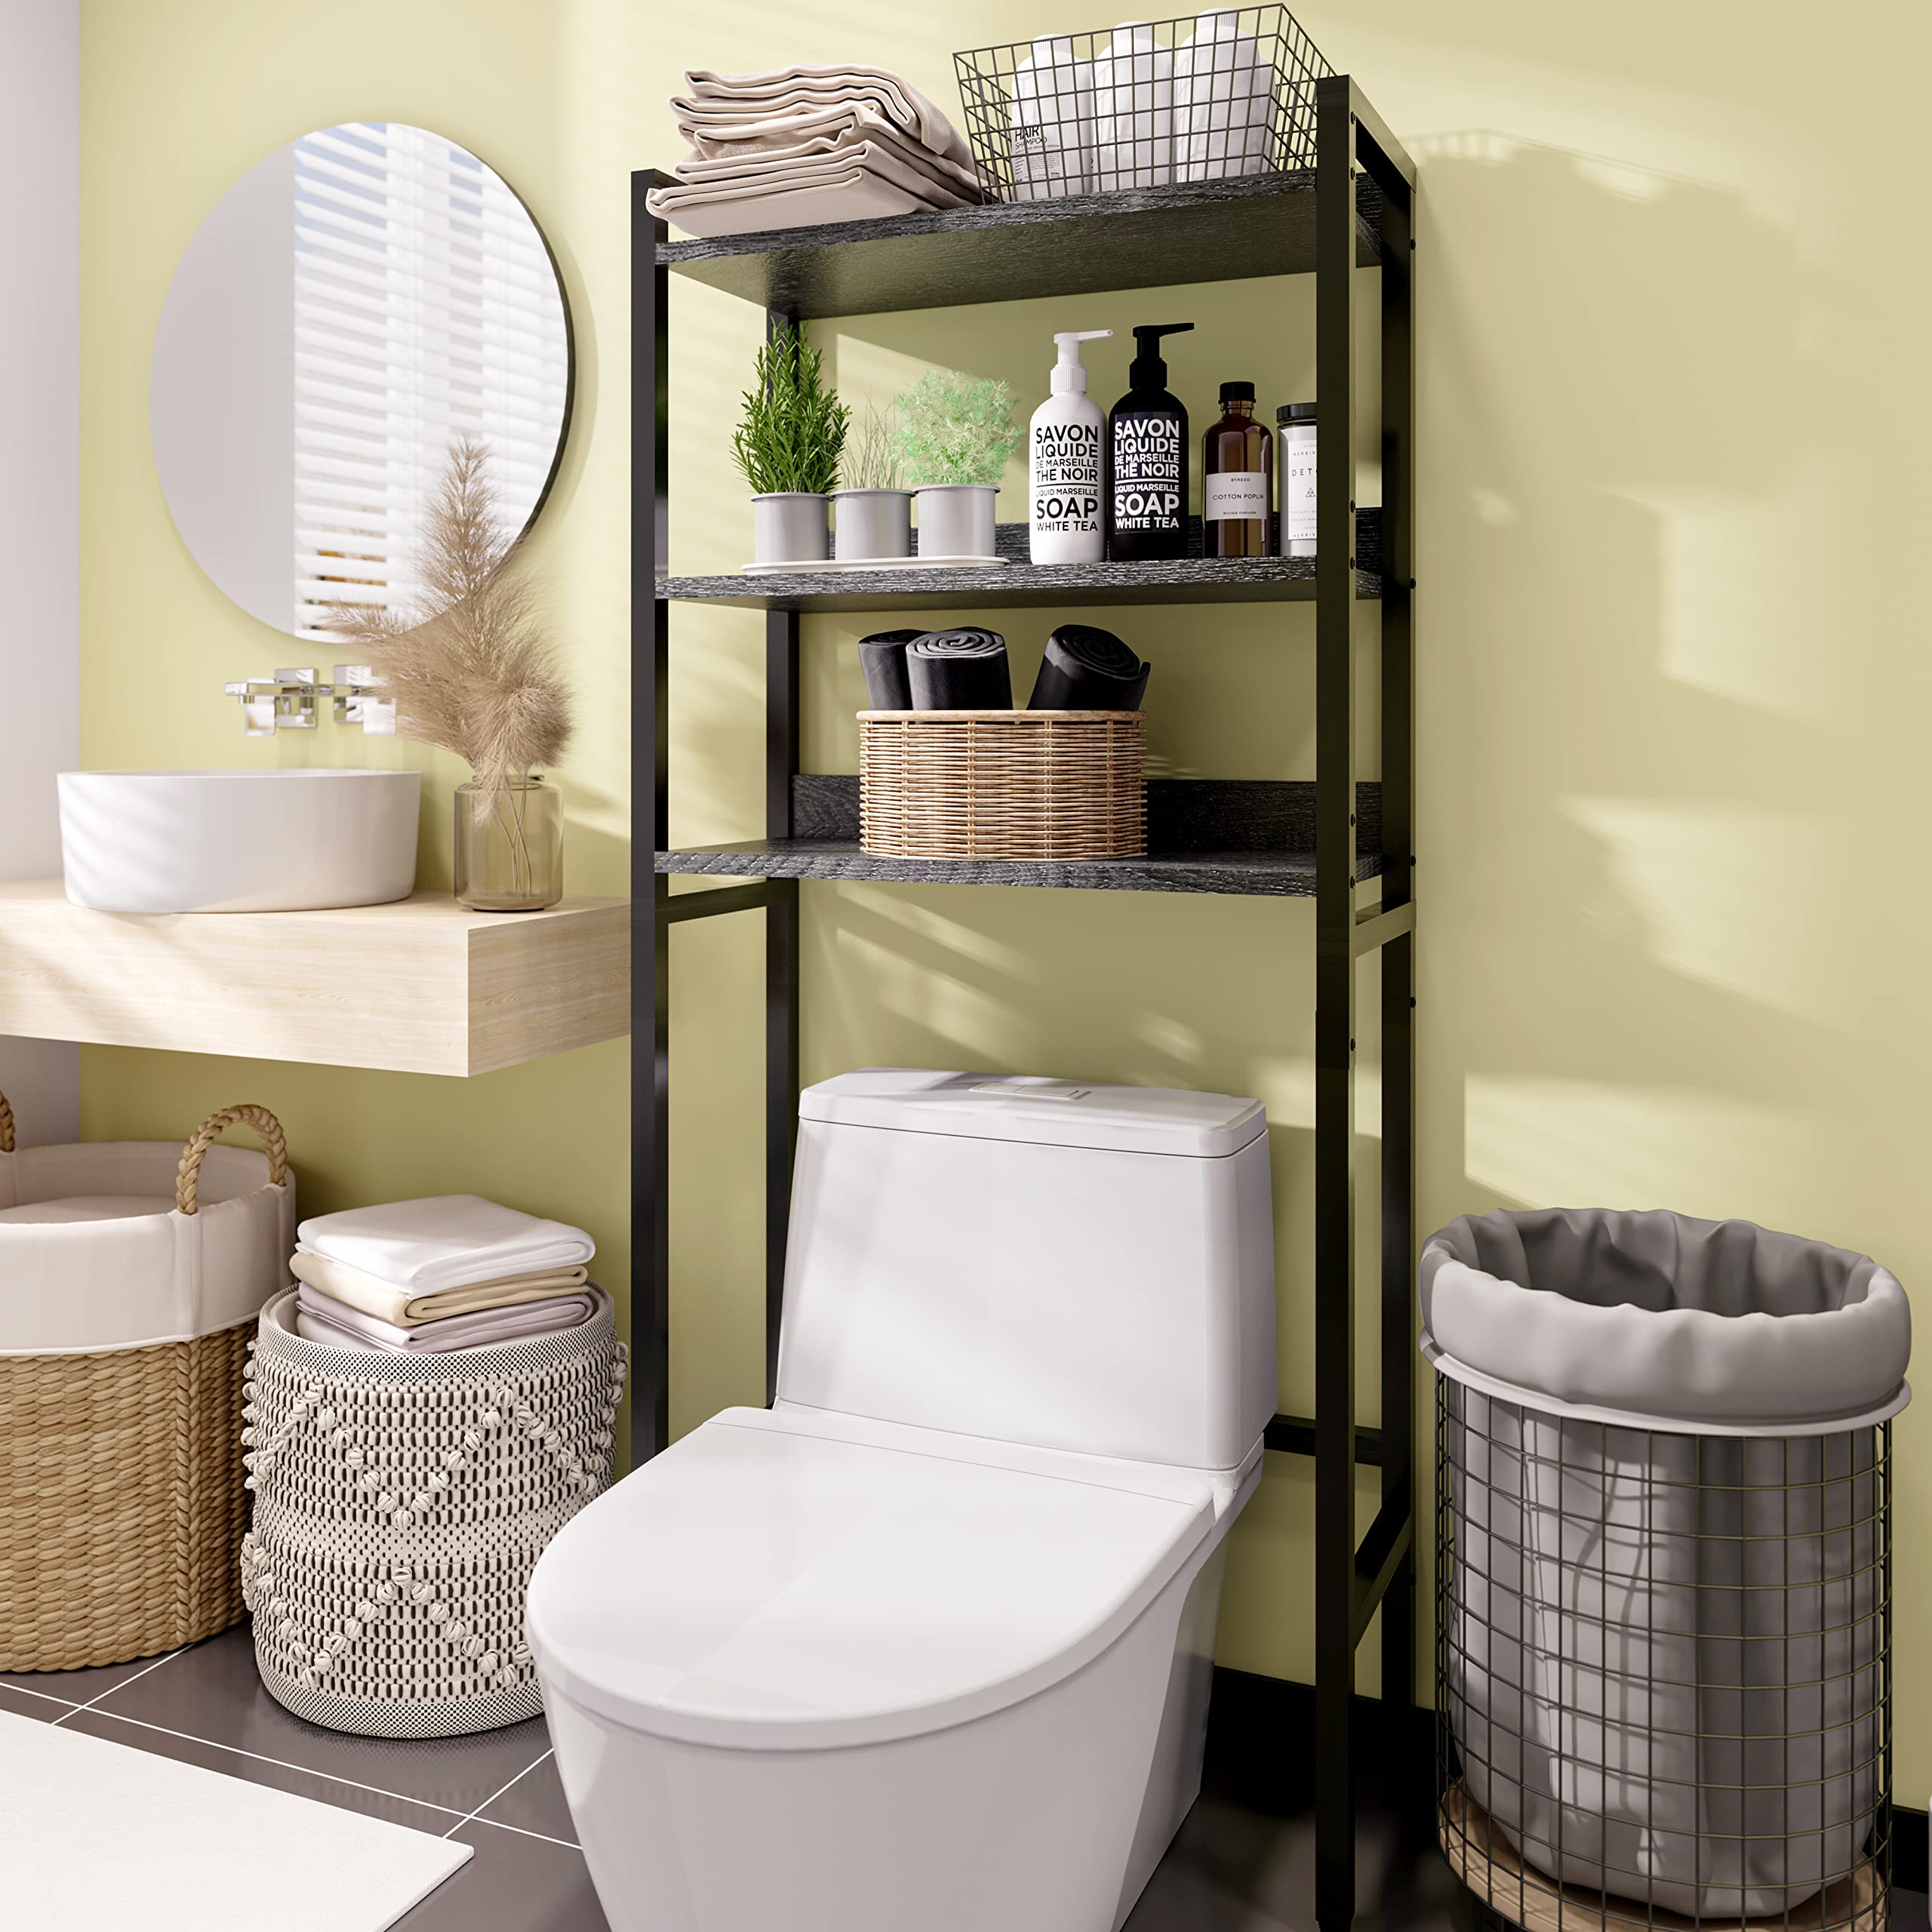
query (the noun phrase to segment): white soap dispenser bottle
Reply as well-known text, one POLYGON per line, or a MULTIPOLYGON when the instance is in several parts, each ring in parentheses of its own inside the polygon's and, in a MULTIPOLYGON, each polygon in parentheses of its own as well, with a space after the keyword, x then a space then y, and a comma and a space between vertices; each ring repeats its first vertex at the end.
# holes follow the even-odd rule
POLYGON ((1051 393, 1031 418, 1029 439, 1030 558, 1035 565, 1097 562, 1104 557, 1106 542, 1103 487, 1104 414, 1087 393, 1087 374, 1080 359, 1080 343, 1112 336, 1111 329, 1056 333, 1058 358, 1051 375, 1051 393))

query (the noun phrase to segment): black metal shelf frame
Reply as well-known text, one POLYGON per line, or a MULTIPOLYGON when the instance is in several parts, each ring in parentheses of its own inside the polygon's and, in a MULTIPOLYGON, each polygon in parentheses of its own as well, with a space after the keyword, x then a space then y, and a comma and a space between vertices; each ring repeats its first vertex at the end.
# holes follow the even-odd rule
MULTIPOLYGON (((1214 259, 1193 237, 1230 205, 1278 238, 1269 272, 1315 272, 1317 396, 1323 432, 1315 577, 1317 742, 1312 881, 1315 947, 1315 1418, 1275 1417, 1267 1446, 1315 1462, 1316 1919, 1326 1932, 1345 1932, 1354 1915, 1355 1789, 1350 1718, 1359 1644, 1380 1610, 1383 1700, 1404 1710, 1414 1703, 1414 899, 1413 165, 1349 75, 1317 83, 1315 171, 1216 190, 1177 189, 1020 211, 979 211, 700 245, 672 243, 645 203, 655 171, 632 176, 632 293, 633 1206, 639 1265, 632 1312, 635 1448, 654 1454, 669 1435, 669 1003, 672 929, 690 920, 761 910, 765 920, 766 1375, 774 1389, 799 1078, 799 878, 863 875, 848 844, 831 849, 798 823, 801 614, 839 605, 806 595, 762 600, 766 645, 766 840, 735 849, 770 869, 744 884, 672 894, 672 872, 729 875, 730 848, 677 853, 669 840, 667 781, 669 607, 678 593, 726 598, 736 586, 668 582, 669 275, 679 271, 767 303, 768 329, 810 315, 909 307, 960 303, 962 274, 997 239, 1020 245, 1024 223, 1050 220, 1053 248, 1068 248, 1066 292, 1182 279, 1156 258, 1163 247, 1214 259), (1355 740, 1355 469, 1357 264, 1380 263, 1380 826, 1358 862, 1355 740), (1380 1427, 1355 1420, 1355 1094, 1358 961, 1374 952, 1381 961, 1380 1427), (1355 1534, 1357 1465, 1380 1468, 1380 1506, 1365 1536, 1355 1534), (1381 905, 1356 910, 1358 882, 1379 871, 1381 905), (1094 280, 1097 257, 1119 267, 1112 281, 1094 280)), ((928 608, 972 593, 903 586, 903 601, 928 608)), ((1175 889, 1280 892, 1235 875, 1175 889)), ((1081 602, 1078 575, 1053 601, 1081 602)), ((1132 593, 1109 580, 1108 601, 1132 593)))

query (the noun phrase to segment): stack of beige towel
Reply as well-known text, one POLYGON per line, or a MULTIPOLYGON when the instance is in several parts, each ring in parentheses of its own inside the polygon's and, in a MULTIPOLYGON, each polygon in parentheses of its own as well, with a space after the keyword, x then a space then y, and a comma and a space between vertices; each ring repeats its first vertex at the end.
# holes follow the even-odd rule
POLYGON ((300 1223, 291 1268, 298 1283, 296 1327, 307 1340, 411 1352, 437 1352, 525 1338, 573 1327, 589 1318, 596 1305, 586 1271, 595 1245, 582 1229, 528 1215, 475 1195, 449 1195, 398 1202, 315 1217, 300 1223))
POLYGON ((875 66, 799 65, 766 72, 728 76, 702 69, 687 72, 688 93, 671 97, 680 134, 691 144, 675 185, 653 189, 648 198, 652 212, 694 235, 712 236, 969 206, 988 199, 967 142, 937 108, 897 74, 875 66))

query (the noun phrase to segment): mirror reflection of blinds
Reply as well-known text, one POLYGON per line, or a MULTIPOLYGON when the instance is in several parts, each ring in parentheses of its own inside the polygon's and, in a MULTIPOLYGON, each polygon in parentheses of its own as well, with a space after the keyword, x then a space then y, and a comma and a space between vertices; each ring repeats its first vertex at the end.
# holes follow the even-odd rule
POLYGON ((451 441, 466 435, 485 443, 508 535, 526 524, 551 470, 568 379, 566 334, 555 274, 534 225, 505 183, 469 155, 418 128, 365 122, 322 130, 294 144, 294 630, 305 636, 331 637, 323 606, 337 601, 403 606, 415 595, 420 520, 441 478, 451 441))

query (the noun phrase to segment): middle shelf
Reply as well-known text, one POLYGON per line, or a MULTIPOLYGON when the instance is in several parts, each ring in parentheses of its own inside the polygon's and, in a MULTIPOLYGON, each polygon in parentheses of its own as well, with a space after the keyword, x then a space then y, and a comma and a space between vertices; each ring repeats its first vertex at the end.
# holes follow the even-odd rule
MULTIPOLYGON (((654 868, 661 874, 741 878, 840 878, 894 882, 1218 894, 1270 897, 1309 897, 1315 892, 1315 786, 1312 781, 1152 780, 1148 785, 1149 854, 1143 857, 1067 860, 928 860, 875 857, 859 849, 858 779, 852 775, 795 775, 792 782, 793 836, 659 851, 654 868)), ((1373 781, 1357 785, 1357 878, 1374 877, 1380 871, 1380 786, 1373 781)))
MULTIPOLYGON (((997 529, 999 565, 920 568, 916 561, 884 568, 796 571, 758 575, 660 576, 657 593, 673 601, 701 601, 743 608, 808 612, 877 612, 938 605, 987 608, 1066 606, 1313 601, 1316 587, 1316 558, 1278 555, 1248 559, 1211 558, 1201 555, 1200 518, 1191 518, 1188 556, 1154 562, 1035 565, 1029 559, 1029 525, 1007 523, 997 529)), ((1358 511, 1356 521, 1356 595, 1379 598, 1381 512, 1372 506, 1358 511)))

